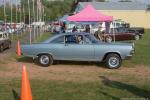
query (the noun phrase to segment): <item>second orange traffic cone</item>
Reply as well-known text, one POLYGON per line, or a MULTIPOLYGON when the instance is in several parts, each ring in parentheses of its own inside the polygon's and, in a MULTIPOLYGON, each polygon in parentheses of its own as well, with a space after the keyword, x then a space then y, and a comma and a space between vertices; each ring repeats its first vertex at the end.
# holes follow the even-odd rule
POLYGON ((22 79, 22 89, 21 96, 21 100, 32 100, 32 95, 31 91, 30 84, 28 77, 27 71, 25 66, 23 66, 22 79))
POLYGON ((17 55, 20 56, 21 56, 21 52, 20 41, 18 39, 17 46, 17 55))

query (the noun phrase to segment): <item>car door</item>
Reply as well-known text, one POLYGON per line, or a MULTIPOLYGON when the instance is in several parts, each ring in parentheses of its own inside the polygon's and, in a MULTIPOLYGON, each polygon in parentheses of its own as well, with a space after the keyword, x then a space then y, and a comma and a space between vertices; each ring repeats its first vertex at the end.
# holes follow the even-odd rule
POLYGON ((62 49, 61 50, 61 58, 63 58, 65 60, 70 60, 85 61, 89 61, 93 59, 94 59, 94 49, 92 44, 86 42, 84 38, 85 43, 81 44, 78 44, 76 41, 76 35, 66 35, 65 38, 65 44, 64 44, 62 49))

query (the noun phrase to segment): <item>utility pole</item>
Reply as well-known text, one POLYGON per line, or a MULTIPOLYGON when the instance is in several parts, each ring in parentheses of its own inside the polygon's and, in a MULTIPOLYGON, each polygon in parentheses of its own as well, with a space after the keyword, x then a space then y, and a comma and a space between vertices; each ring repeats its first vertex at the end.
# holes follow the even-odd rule
MULTIPOLYGON (((39 9, 38 8, 39 4, 39 0, 37 0, 37 20, 35 24, 38 24, 39 20, 38 21, 39 17, 38 18, 39 15, 39 11, 38 13, 39 9)), ((37 30, 37 33, 36 31, 37 35, 37 37, 38 39, 39 31, 38 27, 40 26, 36 25, 37 27, 36 26, 37 30)))
POLYGON ((29 0, 28 1, 28 5, 29 17, 28 15, 29 19, 29 33, 30 43, 31 45, 32 40, 31 35, 31 31, 30 18, 30 4, 29 0))
POLYGON ((18 31, 16 30, 17 28, 17 19, 18 21, 17 15, 18 17, 17 12, 17 7, 18 3, 17 0, 16 1, 16 21, 15 26, 15 30, 17 33, 17 37, 18 35, 18 31))
POLYGON ((6 31, 6 10, 5 5, 6 7, 5 3, 6 4, 5 0, 4 1, 4 16, 5 28, 5 33, 6 31))
MULTIPOLYGON (((25 14, 24 3, 23 5, 23 13, 24 23, 25 25, 25 14)), ((27 29, 23 30, 26 31, 26 30, 27 29)))
POLYGON ((10 3, 11 9, 11 21, 10 26, 12 38, 13 40, 13 35, 12 31, 13 33, 12 28, 13 30, 12 25, 12 0, 10 0, 11 5, 10 3))
MULTIPOLYGON (((21 12, 21 8, 22 4, 21 6, 21 0, 20 1, 19 9, 20 15, 20 25, 22 28, 22 23, 21 14, 22 16, 21 12)), ((22 32, 19 34, 22 35, 22 32)))
MULTIPOLYGON (((35 14, 34 10, 35 10, 34 4, 34 0, 33 1, 33 21, 35 24, 35 14)), ((34 42, 35 40, 35 25, 33 24, 34 37, 34 42)))

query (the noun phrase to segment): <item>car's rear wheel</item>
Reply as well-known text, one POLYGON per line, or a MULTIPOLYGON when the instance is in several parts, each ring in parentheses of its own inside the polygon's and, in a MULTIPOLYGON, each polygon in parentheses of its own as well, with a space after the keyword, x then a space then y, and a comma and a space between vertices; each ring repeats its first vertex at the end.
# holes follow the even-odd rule
POLYGON ((0 45, 0 52, 3 52, 4 47, 2 46, 4 45, 0 45))
POLYGON ((53 59, 51 55, 47 54, 41 54, 40 56, 39 54, 38 60, 39 64, 45 67, 49 67, 48 66, 53 64, 53 59))
POLYGON ((120 67, 122 63, 122 60, 120 56, 116 54, 108 54, 106 58, 105 63, 106 67, 110 68, 111 69, 116 69, 120 67))
POLYGON ((12 48, 11 47, 11 43, 8 43, 8 49, 12 48))
POLYGON ((139 40, 140 38, 140 36, 139 35, 135 35, 134 39, 135 37, 135 40, 139 40))

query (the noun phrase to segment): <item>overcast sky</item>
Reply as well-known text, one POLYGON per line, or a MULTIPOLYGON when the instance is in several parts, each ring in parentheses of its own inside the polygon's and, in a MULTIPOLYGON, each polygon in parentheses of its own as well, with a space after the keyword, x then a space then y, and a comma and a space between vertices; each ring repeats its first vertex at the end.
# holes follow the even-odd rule
MULTIPOLYGON (((20 2, 18 1, 20 0, 13 0, 11 1, 15 4, 16 1, 20 2)), ((4 3, 3 2, 4 0, 0 0, 0 5, 4 3)), ((10 0, 5 0, 5 3, 6 2, 10 2, 10 0)))
MULTIPOLYGON (((150 4, 150 0, 131 0, 134 2, 140 2, 148 4, 150 4)), ((121 0, 108 0, 111 1, 116 2, 121 0)))
MULTIPOLYGON (((150 4, 150 0, 131 0, 134 2, 138 2, 136 1, 148 4, 150 4)), ((107 0, 109 1, 116 2, 121 0, 107 0)), ((3 0, 0 0, 0 5, 3 4, 3 0)), ((18 0, 12 0, 14 4, 16 1, 20 1, 18 0)), ((10 0, 5 0, 6 2, 10 2, 10 0)))

